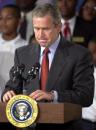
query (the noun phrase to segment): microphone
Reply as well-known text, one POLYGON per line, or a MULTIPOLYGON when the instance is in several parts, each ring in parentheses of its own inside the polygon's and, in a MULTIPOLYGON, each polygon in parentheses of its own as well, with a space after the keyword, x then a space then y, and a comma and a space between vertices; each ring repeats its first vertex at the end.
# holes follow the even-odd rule
POLYGON ((37 74, 39 73, 40 65, 39 63, 35 63, 32 68, 28 71, 28 75, 27 76, 26 81, 29 82, 33 79, 36 78, 37 74))
POLYGON ((25 69, 25 65, 23 64, 17 66, 13 66, 10 71, 9 73, 10 77, 10 79, 14 82, 18 79, 22 80, 26 82, 30 82, 32 79, 36 78, 37 74, 39 73, 40 65, 39 63, 35 63, 32 67, 27 73, 27 77, 25 79, 22 75, 22 73, 23 73, 25 69))
POLYGON ((12 67, 9 73, 10 77, 10 78, 13 82, 17 79, 22 79, 22 73, 25 69, 25 65, 23 64, 20 65, 15 67, 15 66, 12 67))

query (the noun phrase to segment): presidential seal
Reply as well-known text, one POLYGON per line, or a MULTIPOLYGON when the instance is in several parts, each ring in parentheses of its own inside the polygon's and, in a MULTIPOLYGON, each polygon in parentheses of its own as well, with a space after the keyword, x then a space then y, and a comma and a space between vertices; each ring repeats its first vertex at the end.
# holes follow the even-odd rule
POLYGON ((23 95, 18 95, 13 97, 9 100, 9 101, 6 106, 6 115, 10 123, 17 127, 22 128, 27 127, 33 124, 36 120, 38 113, 38 109, 37 102, 31 98, 27 96, 23 95))

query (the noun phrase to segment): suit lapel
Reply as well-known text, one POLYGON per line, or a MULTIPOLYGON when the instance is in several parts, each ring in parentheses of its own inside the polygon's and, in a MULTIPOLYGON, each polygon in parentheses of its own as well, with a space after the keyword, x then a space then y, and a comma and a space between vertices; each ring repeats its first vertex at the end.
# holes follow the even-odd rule
POLYGON ((57 79, 58 81, 59 76, 62 72, 62 69, 64 72, 64 67, 66 63, 66 59, 68 55, 68 48, 67 50, 68 42, 67 44, 65 40, 65 43, 63 40, 62 42, 62 38, 61 40, 54 56, 54 57, 50 70, 48 77, 48 81, 46 86, 46 90, 48 91, 52 90, 52 89, 54 86, 56 82, 57 79))
POLYGON ((30 64, 33 65, 38 62, 39 62, 40 49, 41 48, 37 45, 35 45, 30 49, 29 56, 30 57, 29 60, 31 61, 28 61, 32 63, 28 64, 30 65, 30 64), (30 59, 31 59, 32 60, 30 60, 30 59))

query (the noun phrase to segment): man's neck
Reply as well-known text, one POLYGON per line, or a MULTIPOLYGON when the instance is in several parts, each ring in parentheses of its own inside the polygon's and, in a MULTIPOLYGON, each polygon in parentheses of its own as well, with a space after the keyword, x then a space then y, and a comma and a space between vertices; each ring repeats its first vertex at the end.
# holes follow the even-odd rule
POLYGON ((4 40, 8 40, 8 41, 13 39, 17 37, 17 33, 12 35, 7 34, 3 34, 2 37, 4 40))
POLYGON ((63 19, 67 21, 73 18, 74 16, 75 18, 75 14, 71 15, 68 15, 62 16, 63 19))

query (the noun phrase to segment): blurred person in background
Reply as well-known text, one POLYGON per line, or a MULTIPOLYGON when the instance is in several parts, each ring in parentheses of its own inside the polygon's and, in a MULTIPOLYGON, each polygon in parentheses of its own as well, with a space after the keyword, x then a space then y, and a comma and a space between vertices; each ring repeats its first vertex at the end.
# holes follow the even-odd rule
MULTIPOLYGON (((85 21, 89 21, 89 22, 95 20, 95 22, 96 22, 96 0, 86 0, 86 1, 84 1, 84 3, 82 5, 81 9, 80 9, 80 12, 79 14, 85 21)), ((95 23, 96 24, 96 23, 95 23)))
MULTIPOLYGON (((6 5, 2 7, 0 15, 0 26, 2 34, 1 32, 0 37, 0 102, 1 100, 1 94, 5 87, 5 84, 9 78, 9 71, 12 66, 13 66, 14 60, 14 55, 15 49, 19 47, 27 44, 27 42, 23 39, 22 39, 18 33, 18 27, 21 21, 21 15, 19 7, 18 7, 15 5, 6 5)), ((16 129, 15 127, 8 123, 0 123, 0 127, 4 129, 8 129, 9 128, 11 130, 16 129)))
POLYGON ((90 26, 89 28, 89 24, 80 17, 76 16, 76 7, 78 3, 77 4, 77 0, 57 0, 57 5, 59 8, 61 12, 62 17, 61 21, 62 23, 62 27, 61 31, 64 36, 64 33, 65 25, 66 21, 69 25, 70 31, 70 40, 74 42, 75 43, 79 44, 85 47, 88 47, 88 44, 89 40, 96 34, 93 31, 93 29, 91 25, 90 26))
MULTIPOLYGON (((0 9, 1 11, 2 7, 8 4, 15 4, 15 0, 0 0, 0 9)), ((0 33, 1 31, 1 26, 0 28, 0 33)))
POLYGON ((79 16, 82 20, 83 21, 86 23, 86 27, 87 29, 85 30, 89 31, 90 34, 88 40, 89 41, 94 37, 96 36, 96 0, 88 0, 84 1, 80 10, 79 15, 79 16))
POLYGON ((62 22, 62 26, 61 31, 64 37, 65 37, 64 30, 66 27, 66 23, 68 23, 68 26, 70 30, 70 34, 69 39, 70 41, 73 34, 74 29, 76 20, 76 16, 75 13, 76 15, 75 11, 76 13, 77 0, 57 0, 57 5, 61 13, 62 17, 61 22, 62 22))
POLYGON ((95 83, 94 96, 92 105, 88 107, 83 108, 82 111, 82 126, 84 130, 96 130, 96 36, 95 38, 91 39, 88 45, 88 49, 89 49, 92 55, 94 66, 94 73, 95 83))
POLYGON ((27 44, 27 40, 26 42, 25 40, 21 38, 20 34, 18 32, 18 27, 20 24, 21 20, 21 16, 19 7, 18 7, 15 5, 6 5, 1 9, 0 20, 0 24, 2 32, 0 36, 0 96, 1 98, 1 94, 4 89, 6 81, 9 79, 9 71, 12 66, 13 66, 14 60, 14 55, 15 49, 19 47, 27 44))
POLYGON ((22 22, 21 23, 19 32, 20 32, 22 38, 27 39, 25 40, 29 41, 30 36, 33 35, 33 31, 32 18, 32 11, 36 5, 36 1, 38 0, 16 0, 16 5, 18 5, 21 10, 22 22))

